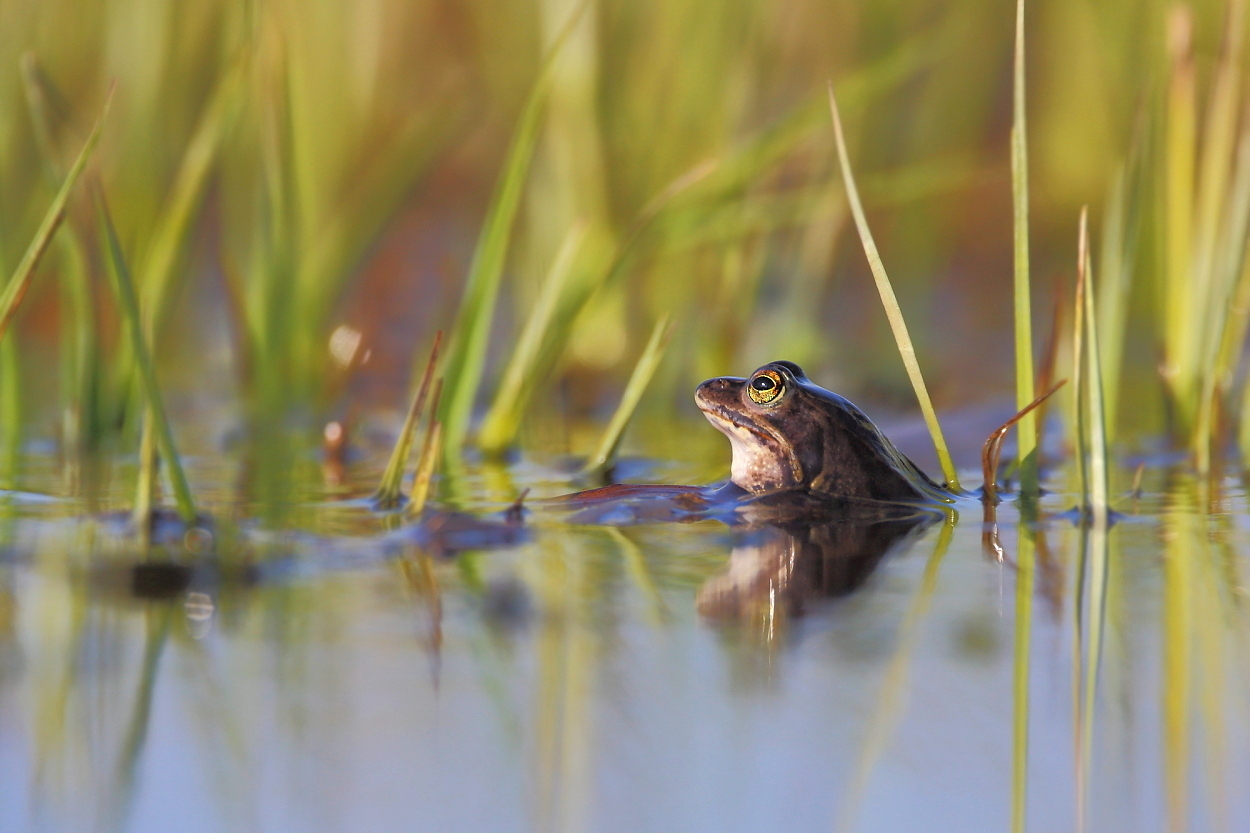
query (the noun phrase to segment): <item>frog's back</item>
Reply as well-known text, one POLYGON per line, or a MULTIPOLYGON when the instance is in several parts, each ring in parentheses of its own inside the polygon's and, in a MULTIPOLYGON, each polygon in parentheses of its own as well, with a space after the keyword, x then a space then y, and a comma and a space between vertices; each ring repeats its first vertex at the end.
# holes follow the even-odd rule
POLYGON ((856 405, 841 396, 809 383, 810 393, 826 400, 831 406, 826 410, 831 416, 823 445, 820 471, 812 479, 810 487, 813 491, 837 496, 889 501, 945 501, 951 495, 946 488, 935 482, 917 465, 897 448, 856 405))

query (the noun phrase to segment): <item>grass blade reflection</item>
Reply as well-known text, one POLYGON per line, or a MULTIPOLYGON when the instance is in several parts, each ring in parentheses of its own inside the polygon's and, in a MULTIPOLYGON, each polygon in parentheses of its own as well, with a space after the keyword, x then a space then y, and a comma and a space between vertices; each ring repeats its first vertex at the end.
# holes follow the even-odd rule
POLYGON ((1015 613, 1015 633, 1013 649, 1013 711, 1011 833, 1024 833, 1027 805, 1030 696, 1030 678, 1032 607, 1035 583, 1036 557, 1035 531, 1026 519, 1022 517, 1018 529, 1018 544, 1015 613))
POLYGON ((903 710, 915 648, 935 592, 939 568, 949 548, 958 516, 952 511, 942 523, 933 552, 925 567, 920 586, 900 625, 898 644, 885 673, 876 708, 869 719, 853 780, 835 826, 835 831, 852 831, 857 829, 859 811, 869 780, 888 744, 903 710))
POLYGON ((107 822, 102 829, 123 830, 135 793, 139 764, 147 739, 160 660, 168 641, 175 608, 169 605, 156 605, 148 611, 147 632, 140 675, 130 718, 114 775, 115 784, 109 795, 107 809, 104 814, 107 822))

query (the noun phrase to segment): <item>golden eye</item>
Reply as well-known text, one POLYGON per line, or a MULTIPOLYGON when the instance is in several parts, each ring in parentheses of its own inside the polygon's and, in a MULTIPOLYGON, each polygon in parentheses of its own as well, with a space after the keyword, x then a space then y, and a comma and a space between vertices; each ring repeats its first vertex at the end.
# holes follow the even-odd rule
POLYGON ((747 391, 752 401, 758 404, 769 404, 776 400, 783 391, 783 383, 781 375, 769 369, 761 372, 750 380, 747 391))

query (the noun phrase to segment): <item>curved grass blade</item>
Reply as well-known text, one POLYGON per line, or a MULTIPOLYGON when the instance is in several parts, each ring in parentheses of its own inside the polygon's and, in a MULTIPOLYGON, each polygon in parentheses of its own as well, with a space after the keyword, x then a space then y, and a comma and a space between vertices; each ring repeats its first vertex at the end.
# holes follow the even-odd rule
MULTIPOLYGON (((422 412, 437 363, 439 351, 443 335, 442 331, 438 330, 417 392, 413 399, 379 486, 373 497, 374 504, 380 509, 391 509, 398 505, 402 497, 401 483, 410 453, 415 431, 422 412)), ((438 403, 436 397, 433 410, 436 411, 438 403)))
MULTIPOLYGON (((1025 101, 1024 43, 1024 0, 1017 0, 1017 9, 1013 80, 1013 121, 1010 140, 1011 154, 1013 210, 1014 275, 1013 281, 1017 408, 1024 409, 1036 396, 1033 361, 1029 257, 1028 216, 1028 164, 1025 101)), ((1038 436, 1036 417, 1030 413, 1021 418, 1017 432, 1020 493, 1027 498, 1037 495, 1039 487, 1036 449, 1038 436)))
POLYGON ((4 336, 13 317, 28 289, 34 270, 63 219, 69 195, 84 169, 97 143, 112 100, 112 90, 110 90, 99 117, 64 180, 61 187, 45 215, 35 236, 0 297, 0 340, 4 336))
POLYGON ((837 150, 848 199, 860 238, 903 362, 917 398, 928 429, 933 440, 947 486, 956 492, 961 490, 956 471, 920 370, 915 351, 894 292, 866 220, 851 168, 833 87, 830 81, 829 98, 837 150))
POLYGON ((133 283, 101 187, 96 183, 93 193, 108 254, 109 272, 140 373, 148 406, 148 418, 153 421, 157 444, 168 469, 179 516, 186 524, 193 524, 197 518, 197 513, 188 483, 175 446, 172 433, 160 395, 154 367, 143 332, 144 326, 133 283))
POLYGON ((600 476, 607 472, 614 464, 622 437, 660 361, 673 332, 672 324, 668 316, 664 316, 656 325, 631 375, 616 411, 611 419, 595 454, 582 472, 585 476, 600 476))

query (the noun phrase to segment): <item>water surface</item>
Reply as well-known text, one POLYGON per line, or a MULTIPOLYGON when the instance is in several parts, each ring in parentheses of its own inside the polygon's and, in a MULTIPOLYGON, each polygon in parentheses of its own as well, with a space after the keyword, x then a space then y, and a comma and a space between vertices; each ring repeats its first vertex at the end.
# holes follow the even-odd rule
MULTIPOLYGON (((332 496, 311 486, 271 518, 230 496, 235 469, 204 459, 192 466, 193 480, 221 484, 208 500, 224 520, 222 564, 136 600, 133 567, 143 556, 99 523, 82 519, 83 502, 55 500, 59 484, 34 459, 18 493, 5 493, 0 534, 0 824, 6 830, 243 831, 436 829, 446 831, 830 830, 1007 831, 1021 807, 1029 830, 1250 830, 1250 766, 1246 500, 1234 483, 1211 509, 1192 482, 1154 471, 1147 496, 1100 540, 1062 513, 1075 503, 1057 472, 1037 526, 1022 525, 1011 503, 999 510, 1003 561, 987 556, 979 507, 975 502, 903 539, 838 598, 804 597, 799 612, 778 581, 730 613, 708 609, 706 592, 756 543, 713 521, 612 527, 568 526, 540 512, 531 516, 532 537, 520 546, 435 559, 400 543, 387 524, 357 504, 315 502, 332 496)), ((473 472, 461 494, 496 496, 528 484, 541 496, 562 491, 548 469, 520 463, 509 472, 473 472)), ((501 501, 469 499, 471 508, 498 509, 501 501)))

